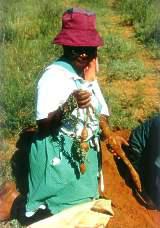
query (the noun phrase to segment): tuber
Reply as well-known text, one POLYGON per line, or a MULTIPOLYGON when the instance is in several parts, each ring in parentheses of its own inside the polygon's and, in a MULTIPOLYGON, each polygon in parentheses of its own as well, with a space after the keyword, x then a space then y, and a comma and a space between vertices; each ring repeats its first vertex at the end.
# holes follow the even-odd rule
POLYGON ((136 187, 139 192, 142 192, 142 188, 140 179, 139 175, 129 160, 126 156, 125 152, 123 150, 119 144, 117 143, 115 138, 109 137, 111 133, 112 133, 107 124, 107 123, 104 118, 101 118, 100 120, 100 124, 99 124, 102 131, 102 133, 104 137, 104 139, 107 139, 107 143, 113 150, 122 160, 128 168, 130 172, 131 176, 136 187))
POLYGON ((80 167, 80 171, 83 175, 85 173, 86 169, 86 165, 83 163, 81 163, 79 167, 80 167))
POLYGON ((81 140, 84 141, 88 138, 88 131, 86 127, 85 126, 82 130, 81 135, 81 140))
POLYGON ((81 142, 80 145, 80 147, 83 152, 87 152, 89 150, 89 146, 87 142, 81 142))
POLYGON ((136 187, 139 192, 142 192, 142 188, 140 179, 139 175, 129 160, 126 156, 125 152, 122 149, 116 142, 114 139, 111 144, 109 141, 109 145, 111 145, 113 150, 116 152, 116 153, 122 160, 128 168, 132 177, 133 181, 134 182, 136 187))

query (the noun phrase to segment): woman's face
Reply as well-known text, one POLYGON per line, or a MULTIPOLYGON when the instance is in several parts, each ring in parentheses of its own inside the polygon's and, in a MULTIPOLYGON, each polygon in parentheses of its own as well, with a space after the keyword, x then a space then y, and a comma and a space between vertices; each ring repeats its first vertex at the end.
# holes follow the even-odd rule
POLYGON ((85 68, 89 65, 92 60, 97 58, 97 48, 95 47, 80 47, 79 50, 72 50, 74 51, 72 52, 76 51, 75 52, 74 54, 73 52, 73 56, 75 54, 75 56, 76 56, 73 61, 73 62, 75 66, 79 71, 83 72, 85 68))

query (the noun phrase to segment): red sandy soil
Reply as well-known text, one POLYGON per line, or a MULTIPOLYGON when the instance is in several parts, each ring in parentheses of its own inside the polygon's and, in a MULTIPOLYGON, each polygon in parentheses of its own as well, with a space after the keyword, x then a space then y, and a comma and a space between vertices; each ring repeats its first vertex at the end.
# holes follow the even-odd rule
MULTIPOLYGON (((104 193, 105 197, 110 198, 112 201, 114 213, 114 215, 109 222, 109 223, 106 228, 140 228, 138 227, 145 228, 159 228, 160 226, 160 211, 146 209, 143 205, 139 203, 135 196, 133 194, 132 188, 128 186, 124 179, 120 174, 117 164, 114 159, 112 154, 106 150, 106 148, 105 143, 102 143, 103 153, 106 152, 104 156, 103 157, 103 172, 105 185, 105 189, 104 193)), ((125 172, 127 173, 128 171, 126 167, 124 167, 125 172)))

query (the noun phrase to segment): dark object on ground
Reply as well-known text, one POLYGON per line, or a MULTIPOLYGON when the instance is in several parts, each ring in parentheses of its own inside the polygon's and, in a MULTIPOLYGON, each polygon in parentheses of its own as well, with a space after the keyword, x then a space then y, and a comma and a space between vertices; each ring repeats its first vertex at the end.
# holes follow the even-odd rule
POLYGON ((47 209, 44 210, 40 209, 36 212, 34 216, 30 217, 29 218, 25 216, 25 211, 26 197, 25 197, 21 195, 19 195, 15 200, 12 206, 12 214, 11 218, 17 219, 21 225, 23 225, 27 226, 38 221, 46 218, 50 216, 51 216, 51 214, 49 210, 47 209))
POLYGON ((36 128, 26 128, 20 133, 19 138, 16 144, 17 149, 14 154, 11 160, 12 173, 16 181, 16 186, 19 191, 22 195, 26 195, 28 191, 28 178, 29 160, 29 155, 31 143, 33 139, 34 135, 36 131, 36 128))

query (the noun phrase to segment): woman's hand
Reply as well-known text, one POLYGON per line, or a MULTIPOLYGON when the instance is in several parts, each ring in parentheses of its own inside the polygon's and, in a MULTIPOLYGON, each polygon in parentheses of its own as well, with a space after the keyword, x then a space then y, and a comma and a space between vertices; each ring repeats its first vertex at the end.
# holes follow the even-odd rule
POLYGON ((98 70, 98 62, 97 58, 95 59, 96 58, 92 59, 93 60, 89 62, 88 67, 87 65, 84 69, 84 79, 88 81, 94 81, 96 78, 96 73, 98 70))
POLYGON ((90 106, 91 98, 91 93, 85 90, 80 90, 82 89, 78 90, 77 90, 73 92, 73 96, 74 96, 77 102, 78 107, 81 108, 86 108, 90 106))

